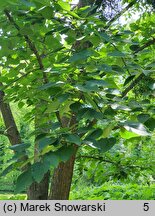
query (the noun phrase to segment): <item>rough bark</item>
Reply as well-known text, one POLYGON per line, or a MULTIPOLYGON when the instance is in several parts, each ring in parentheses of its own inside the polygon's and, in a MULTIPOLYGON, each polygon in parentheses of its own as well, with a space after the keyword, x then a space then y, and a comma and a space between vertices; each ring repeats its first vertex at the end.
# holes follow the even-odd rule
MULTIPOLYGON (((76 155, 78 148, 78 146, 74 145, 74 152, 71 158, 66 162, 65 163, 63 162, 60 163, 57 168, 55 168, 51 182, 50 194, 49 195, 49 200, 68 200, 71 186, 73 173, 75 160, 76 155)), ((59 122, 60 122, 62 127, 66 127, 69 126, 71 127, 75 125, 76 123, 76 116, 73 115, 71 119, 69 119, 66 117, 64 117, 60 118, 59 113, 57 113, 57 117, 59 122)), ((77 6, 79 7, 79 8, 90 4, 90 0, 86 0, 84 1, 80 0, 77 6)), ((78 46, 74 47, 76 50, 80 44, 76 45, 78 46)), ((74 132, 74 129, 73 130, 74 132)))
POLYGON ((48 198, 48 194, 49 180, 50 174, 48 171, 44 176, 44 177, 40 183, 33 182, 29 188, 27 192, 28 200, 47 200, 48 198))
MULTIPOLYGON (((49 180, 50 176, 50 172, 48 171, 44 176, 41 182, 37 183, 38 182, 33 182, 28 189, 27 193, 28 199, 29 200, 47 200, 48 198, 49 180)), ((49 132, 49 130, 45 128, 41 129, 43 127, 39 124, 41 124, 41 118, 45 117, 42 113, 40 109, 41 107, 41 102, 40 102, 36 105, 35 109, 36 108, 35 122, 35 127, 36 131, 39 130, 44 130, 41 132, 49 132)), ((38 141, 39 140, 35 139, 34 154, 34 162, 37 162, 41 159, 38 156, 38 141)), ((42 102, 42 104, 44 103, 46 102, 42 102)))
MULTIPOLYGON (((6 129, 6 133, 9 140, 12 146, 13 145, 22 143, 20 135, 12 113, 11 109, 9 104, 4 101, 4 92, 2 91, 0 91, 0 108, 2 115, 3 119, 6 129)), ((2 83, 0 83, 0 86, 2 86, 2 83)))
MULTIPOLYGON (((2 116, 6 130, 5 134, 8 138, 10 142, 11 145, 21 144, 22 142, 22 140, 16 124, 13 114, 10 107, 9 103, 5 102, 5 92, 0 90, 0 110, 2 114, 2 116)), ((22 161, 26 161, 28 158, 29 157, 25 154, 19 159, 22 161)), ((29 163, 22 168, 23 171, 27 169, 29 165, 29 163)), ((3 87, 3 85, 4 84, 0 83, 0 86, 3 87)))
MULTIPOLYGON (((13 145, 22 143, 22 141, 18 130, 9 104, 7 103, 5 103, 4 96, 5 95, 3 91, 0 91, 0 108, 4 122, 6 129, 7 132, 6 133, 9 140, 12 146, 13 145)), ((27 193, 29 201, 30 200, 46 200, 48 199, 48 195, 49 181, 50 174, 51 173, 47 172, 41 182, 39 183, 34 182, 28 189, 27 193)), ((21 159, 23 160, 27 160, 27 156, 26 155, 21 159)), ((23 168, 26 169, 27 167, 27 166, 23 168)), ((1 84, 0 84, 1 86, 3 85, 1 84)))
MULTIPOLYGON (((68 200, 71 186, 73 173, 75 160, 76 154, 78 149, 78 145, 74 145, 74 151, 70 159, 66 162, 61 162, 58 166, 58 167, 54 169, 54 172, 51 181, 51 185, 49 197, 49 200, 68 200)), ((65 117, 60 118, 59 114, 57 115, 59 116, 58 118, 61 123, 62 127, 66 127, 69 126, 71 127, 75 125, 76 123, 76 117, 73 113, 73 115, 71 119, 69 119, 65 117)), ((74 132, 74 129, 73 130, 74 132)))
POLYGON ((49 196, 49 200, 67 200, 69 199, 69 195, 71 186, 72 179, 74 166, 75 158, 78 147, 76 146, 75 145, 74 153, 70 159, 66 162, 61 162, 58 166, 54 171, 53 177, 51 183, 51 188, 49 196))

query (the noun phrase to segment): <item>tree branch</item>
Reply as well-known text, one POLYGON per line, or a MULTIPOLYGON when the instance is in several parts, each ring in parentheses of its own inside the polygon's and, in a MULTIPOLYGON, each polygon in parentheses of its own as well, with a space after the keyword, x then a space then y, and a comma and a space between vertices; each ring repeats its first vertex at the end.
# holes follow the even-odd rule
POLYGON ((122 93, 122 98, 126 96, 128 92, 134 88, 139 82, 141 79, 142 81, 142 79, 145 75, 142 73, 134 80, 133 81, 122 93))
POLYGON ((138 165, 126 165, 128 164, 124 165, 121 165, 119 160, 119 162, 116 162, 112 161, 102 158, 104 157, 97 157, 84 155, 83 156, 79 156, 75 158, 78 159, 79 159, 83 158, 97 160, 101 162, 111 163, 112 164, 118 167, 119 166, 121 168, 125 167, 126 169, 126 167, 131 169, 135 169, 138 168, 144 170, 142 169, 147 169, 147 167, 142 167, 138 165))
POLYGON ((98 161, 109 163, 117 165, 116 164, 116 163, 112 161, 105 159, 102 157, 98 157, 83 155, 76 157, 76 159, 80 159, 83 158, 87 159, 100 160, 98 161))
MULTIPOLYGON (((130 76, 131 74, 128 68, 127 67, 127 65, 123 57, 121 57, 122 61, 124 65, 127 69, 127 71, 130 76)), ((120 51, 116 46, 115 44, 111 42, 112 46, 118 51, 120 52, 120 51)))
MULTIPOLYGON (((40 68, 36 68, 36 69, 28 71, 28 72, 17 78, 13 80, 8 84, 4 86, 1 87, 0 90, 3 91, 16 82, 17 82, 23 78, 26 77, 31 73, 37 70, 40 70, 40 68)), ((1 86, 1 85, 0 84, 0 86, 1 86)))
POLYGON ((150 40, 147 42, 142 46, 137 49, 134 53, 135 54, 137 54, 139 52, 152 45, 155 43, 155 38, 151 39, 153 40, 150 40))
POLYGON ((8 137, 8 135, 5 130, 1 129, 0 130, 0 135, 4 135, 4 136, 8 137))
POLYGON ((124 9, 117 14, 115 14, 117 15, 113 17, 107 24, 105 28, 106 29, 108 29, 111 25, 111 24, 117 20, 119 18, 127 11, 136 3, 138 2, 135 0, 134 0, 128 4, 124 9))
MULTIPOLYGON (((24 35, 25 40, 28 45, 30 49, 34 54, 36 57, 37 61, 39 65, 40 70, 44 70, 44 66, 42 60, 42 59, 35 45, 31 40, 28 35, 24 35)), ((9 11, 5 9, 4 12, 6 16, 12 25, 14 25, 14 26, 18 31, 20 36, 23 36, 20 33, 20 28, 14 20, 12 16, 11 15, 10 11, 9 11)), ((47 83, 48 81, 46 74, 46 73, 43 72, 43 77, 44 83, 47 83)))
MULTIPOLYGON (((138 77, 134 79, 132 83, 122 92, 122 98, 126 96, 128 92, 134 88, 143 78, 145 76, 142 72, 138 77)), ((155 38, 151 39, 153 40, 150 40, 144 44, 144 45, 140 47, 136 50, 135 51, 133 54, 136 54, 148 47, 154 44, 155 44, 155 38)))

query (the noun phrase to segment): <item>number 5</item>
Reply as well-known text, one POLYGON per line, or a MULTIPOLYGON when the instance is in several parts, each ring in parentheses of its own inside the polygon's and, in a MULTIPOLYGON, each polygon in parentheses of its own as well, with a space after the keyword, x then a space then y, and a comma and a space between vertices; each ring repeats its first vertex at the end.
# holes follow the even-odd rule
POLYGON ((144 211, 148 211, 149 209, 149 203, 144 203, 144 208, 143 209, 144 211))

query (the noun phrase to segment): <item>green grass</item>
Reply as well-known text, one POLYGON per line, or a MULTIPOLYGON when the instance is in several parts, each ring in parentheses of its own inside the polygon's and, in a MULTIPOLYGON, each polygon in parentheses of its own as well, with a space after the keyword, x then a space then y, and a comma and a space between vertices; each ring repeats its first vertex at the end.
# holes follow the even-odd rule
POLYGON ((0 194, 0 200, 26 200, 26 196, 27 198, 26 194, 20 194, 16 195, 10 194, 0 194))
POLYGON ((70 199, 73 200, 155 200, 155 185, 147 186, 134 185, 130 184, 124 185, 116 185, 107 183, 99 187, 82 187, 76 188, 70 192, 70 199))
MULTIPOLYGON (((80 186, 71 191, 70 196, 70 200, 155 200, 155 184, 150 186, 138 185, 137 184, 131 185, 133 184, 120 185, 107 183, 99 187, 89 186, 80 186)), ((0 194, 0 200, 26 200, 27 197, 26 194, 19 194, 15 195, 11 194, 0 194)))

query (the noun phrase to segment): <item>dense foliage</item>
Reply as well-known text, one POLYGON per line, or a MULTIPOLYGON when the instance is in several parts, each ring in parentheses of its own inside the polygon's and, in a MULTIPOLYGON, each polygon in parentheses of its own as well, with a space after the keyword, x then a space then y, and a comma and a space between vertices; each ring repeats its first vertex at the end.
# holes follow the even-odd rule
MULTIPOLYGON (((7 147, 1 138, 0 149, 3 159, 4 153, 8 151, 8 167, 3 165, 3 176, 12 171, 16 173, 21 172, 17 180, 16 193, 21 192, 35 181, 39 183, 47 171, 57 167, 59 163, 68 161, 73 154, 75 146, 79 149, 76 156, 75 175, 73 180, 74 188, 80 177, 89 184, 100 185, 107 181, 115 180, 121 182, 150 183, 154 178, 154 165, 155 157, 154 142, 155 114, 154 101, 155 80, 154 69, 155 65, 154 52, 154 26, 155 15, 151 8, 143 2, 143 8, 137 20, 132 21, 131 13, 142 6, 138 1, 123 1, 130 4, 118 9, 116 15, 111 13, 112 19, 101 14, 101 4, 82 7, 72 7, 70 1, 52 1, 44 0, 22 1, 1 1, 2 6, 0 14, 1 29, 0 34, 1 38, 0 43, 1 70, 0 79, 1 93, 6 94, 2 101, 17 106, 16 113, 20 112, 19 117, 15 116, 22 142, 11 146, 12 156, 9 150, 5 150, 7 147), (126 12, 128 24, 123 24, 118 20, 126 12), (149 16, 144 10, 150 10, 149 16)), ((2 134, 7 136, 8 128, 2 127, 2 134)), ((106 8, 102 4, 102 10, 106 8)))

